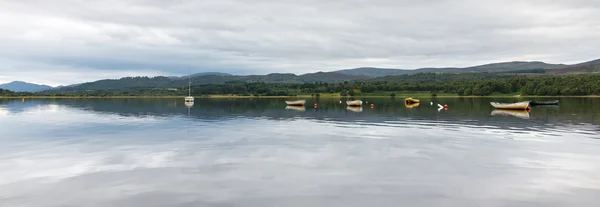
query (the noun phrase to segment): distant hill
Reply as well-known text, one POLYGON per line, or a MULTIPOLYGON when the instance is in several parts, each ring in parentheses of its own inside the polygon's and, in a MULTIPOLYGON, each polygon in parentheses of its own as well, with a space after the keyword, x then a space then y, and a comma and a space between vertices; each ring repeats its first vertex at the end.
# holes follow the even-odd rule
POLYGON ((367 67, 351 69, 339 70, 333 72, 351 75, 359 75, 373 77, 378 77, 399 75, 421 73, 435 73, 439 72, 456 73, 460 73, 499 72, 526 70, 537 69, 554 69, 566 67, 566 65, 560 64, 552 64, 536 61, 531 62, 518 61, 495 63, 482 65, 463 68, 454 68, 450 67, 446 68, 421 68, 413 70, 401 69, 377 68, 373 68, 367 67))
MULTIPOLYGON (((214 72, 203 72, 201 73, 196 73, 191 75, 191 77, 204 76, 233 76, 233 75, 228 73, 214 72)), ((187 78, 187 76, 182 76, 182 78, 187 78)))
POLYGON ((568 66, 550 71, 551 74, 565 75, 570 74, 592 73, 600 73, 600 59, 596 60, 568 66))
POLYGON ((42 85, 24 82, 22 81, 13 81, 13 82, 2 84, 0 84, 0 88, 5 89, 16 92, 37 92, 52 89, 52 87, 47 85, 42 85))
POLYGON ((335 71, 333 72, 348 75, 364 76, 375 77, 389 76, 398 75, 409 74, 415 72, 412 70, 396 69, 384 68, 362 67, 363 68, 347 69, 335 71))
MULTIPOLYGON (((321 72, 298 75, 290 73, 273 73, 265 75, 250 75, 244 76, 215 72, 199 73, 190 75, 192 85, 224 85, 244 83, 281 83, 298 84, 319 82, 324 83, 337 83, 347 81, 360 80, 371 81, 375 80, 388 81, 409 81, 418 76, 407 77, 409 75, 424 73, 445 73, 468 74, 459 76, 443 76, 421 75, 417 77, 419 81, 439 81, 447 79, 457 80, 486 79, 502 77, 506 75, 521 76, 563 74, 575 74, 593 72, 600 72, 600 59, 574 65, 552 64, 536 61, 529 62, 521 61, 495 63, 462 68, 447 67, 443 68, 422 68, 414 70, 378 68, 369 67, 340 70, 332 72, 321 72)), ((187 86, 188 82, 187 76, 177 77, 127 77, 119 79, 109 79, 54 88, 51 92, 77 91, 84 90, 115 90, 127 88, 173 88, 187 86)))
MULTIPOLYGON (((298 84, 320 82, 334 83, 339 82, 356 80, 370 78, 366 76, 351 75, 329 72, 320 72, 316 73, 310 73, 302 75, 297 75, 289 73, 275 73, 264 75, 257 75, 239 76, 231 75, 227 76, 221 75, 206 75, 192 76, 191 81, 192 85, 217 85, 241 83, 294 83, 298 84)), ((119 79, 108 79, 62 87, 50 91, 50 93, 57 92, 85 90, 114 90, 128 88, 166 88, 187 86, 188 82, 188 78, 182 78, 174 79, 169 77, 160 76, 156 77, 127 77, 119 79)))
POLYGON ((189 77, 207 76, 233 76, 233 75, 228 73, 214 72, 204 72, 200 73, 197 73, 189 75, 183 76, 168 76, 168 78, 173 79, 186 79, 189 77))
POLYGON ((568 65, 560 64, 550 64, 542 62, 536 61, 529 62, 521 61, 515 61, 511 62, 495 63, 464 68, 460 69, 464 72, 499 72, 516 71, 520 70, 541 69, 556 69, 564 67, 568 65))

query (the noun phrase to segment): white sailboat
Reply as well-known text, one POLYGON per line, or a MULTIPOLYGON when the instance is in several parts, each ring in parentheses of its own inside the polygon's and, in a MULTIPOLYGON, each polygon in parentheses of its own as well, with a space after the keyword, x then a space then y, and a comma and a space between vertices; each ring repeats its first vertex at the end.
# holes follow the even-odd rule
POLYGON ((193 106, 194 102, 194 97, 191 96, 191 76, 192 75, 188 76, 188 95, 189 96, 185 97, 185 105, 189 107, 193 106))

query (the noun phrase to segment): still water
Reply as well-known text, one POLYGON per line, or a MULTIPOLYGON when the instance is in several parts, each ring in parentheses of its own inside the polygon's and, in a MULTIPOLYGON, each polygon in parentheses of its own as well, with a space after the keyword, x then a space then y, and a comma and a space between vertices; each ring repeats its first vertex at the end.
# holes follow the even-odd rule
POLYGON ((258 206, 520 206, 600 206, 600 99, 571 98, 560 100, 561 105, 533 107, 529 113, 493 111, 489 101, 519 101, 515 99, 422 99, 422 105, 407 108, 401 99, 362 99, 370 102, 359 109, 348 109, 336 99, 309 100, 305 108, 285 108, 284 99, 197 99, 194 108, 185 108, 182 99, 46 99, 22 100, 0 99, 0 206, 258 206), (438 110, 437 103, 449 105, 448 110, 438 110))

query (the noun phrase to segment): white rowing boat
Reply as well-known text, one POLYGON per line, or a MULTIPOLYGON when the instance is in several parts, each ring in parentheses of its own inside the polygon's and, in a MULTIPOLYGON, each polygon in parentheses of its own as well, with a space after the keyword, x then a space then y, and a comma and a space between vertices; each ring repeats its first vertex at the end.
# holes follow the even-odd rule
POLYGON ((490 102, 490 103, 494 108, 498 109, 517 110, 526 110, 529 106, 530 102, 528 101, 522 101, 524 102, 510 103, 506 103, 490 102))
POLYGON ((292 106, 304 106, 306 101, 307 100, 298 100, 296 101, 285 101, 287 105, 292 106))
POLYGON ((350 106, 362 106, 363 102, 360 100, 355 100, 353 101, 346 101, 347 105, 350 106))

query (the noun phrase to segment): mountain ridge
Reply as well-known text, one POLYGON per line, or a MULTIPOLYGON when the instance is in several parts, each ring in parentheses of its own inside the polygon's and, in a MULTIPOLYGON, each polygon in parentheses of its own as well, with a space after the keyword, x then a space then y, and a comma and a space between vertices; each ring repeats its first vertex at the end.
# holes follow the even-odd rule
POLYGON ((333 72, 356 75, 362 75, 374 77, 379 77, 391 75, 399 75, 420 73, 427 72, 449 72, 453 73, 478 72, 503 72, 533 69, 545 69, 550 70, 569 66, 564 64, 551 64, 538 61, 512 61, 510 62, 504 62, 492 63, 461 68, 457 67, 428 68, 406 69, 379 68, 373 67, 362 67, 351 69, 346 69, 334 71, 333 72))
POLYGON ((13 81, 8 83, 0 84, 0 88, 15 92, 37 92, 51 89, 54 87, 46 85, 30 83, 22 81, 13 81))
POLYGON ((216 72, 206 72, 183 76, 177 78, 160 76, 154 77, 126 77, 118 79, 106 79, 95 81, 54 88, 52 91, 86 90, 97 90, 131 88, 139 87, 154 88, 174 88, 188 85, 187 77, 191 76, 191 81, 193 85, 218 85, 240 83, 276 83, 297 84, 321 82, 326 83, 335 83, 347 81, 364 80, 387 76, 410 75, 420 73, 513 73, 515 76, 519 71, 521 74, 525 71, 540 71, 540 74, 558 75, 588 73, 600 72, 600 59, 582 63, 569 65, 561 64, 551 64, 538 61, 517 61, 493 63, 460 68, 455 67, 435 68, 421 68, 413 70, 401 69, 366 67, 340 70, 328 72, 323 72, 309 73, 298 75, 291 73, 272 73, 264 75, 234 75, 226 73, 216 72))

